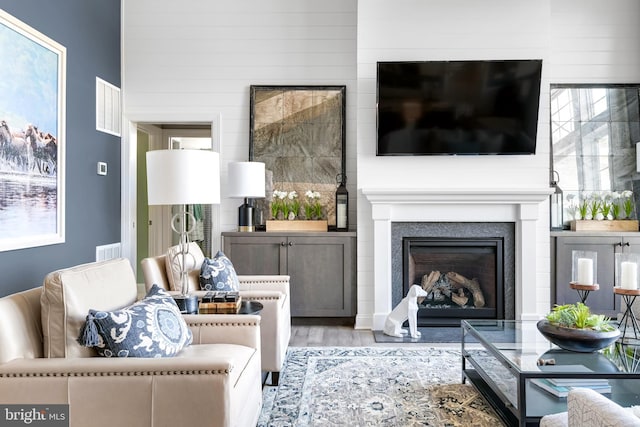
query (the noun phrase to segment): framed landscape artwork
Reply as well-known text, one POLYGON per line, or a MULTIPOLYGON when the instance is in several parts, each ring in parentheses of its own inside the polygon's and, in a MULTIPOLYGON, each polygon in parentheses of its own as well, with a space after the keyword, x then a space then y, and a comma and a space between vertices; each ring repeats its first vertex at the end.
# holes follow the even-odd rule
POLYGON ((47 245, 64 242, 64 134, 66 51, 64 47, 0 9, 0 50, 3 54, 3 65, 0 69, 0 169, 0 251, 47 245))
MULTIPOLYGON (((345 86, 259 86, 253 85, 250 89, 250 147, 249 160, 265 162, 265 168, 273 174, 272 182, 273 190, 288 192, 294 191, 303 199, 307 191, 314 191, 320 193, 320 204, 325 207, 329 226, 335 225, 335 197, 338 175, 344 174, 345 156, 345 86)), ((267 194, 267 203, 272 194, 267 194)))

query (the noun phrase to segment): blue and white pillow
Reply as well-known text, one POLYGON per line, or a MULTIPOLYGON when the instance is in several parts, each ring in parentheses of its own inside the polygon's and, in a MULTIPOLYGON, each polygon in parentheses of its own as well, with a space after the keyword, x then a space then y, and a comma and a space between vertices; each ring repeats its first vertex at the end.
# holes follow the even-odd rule
POLYGON ((172 357, 192 342, 193 337, 172 296, 158 286, 154 284, 145 297, 141 300, 125 308, 111 312, 90 310, 84 326, 80 332, 78 340, 82 345, 89 347, 95 347, 99 355, 107 357, 142 357, 146 358, 163 357, 172 357))
POLYGON ((221 250, 211 259, 206 257, 201 266, 199 282, 201 290, 216 291, 235 291, 239 290, 239 281, 235 270, 230 260, 226 257, 221 250))

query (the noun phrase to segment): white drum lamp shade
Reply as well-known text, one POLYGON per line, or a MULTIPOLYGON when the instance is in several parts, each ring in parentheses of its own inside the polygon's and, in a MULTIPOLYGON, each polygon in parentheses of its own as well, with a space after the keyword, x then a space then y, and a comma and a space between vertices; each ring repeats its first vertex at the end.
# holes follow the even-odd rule
POLYGON ((219 154, 213 151, 201 150, 155 150, 147 152, 147 181, 148 205, 220 204, 220 193, 219 154))
POLYGON ((265 164, 260 162, 230 162, 228 166, 228 196, 232 198, 261 198, 265 197, 265 164))
POLYGON ((239 207, 238 214, 238 231, 255 231, 255 226, 253 220, 253 207, 249 202, 249 198, 265 198, 265 164, 260 162, 230 162, 228 166, 228 174, 227 195, 231 198, 245 198, 244 203, 239 207))

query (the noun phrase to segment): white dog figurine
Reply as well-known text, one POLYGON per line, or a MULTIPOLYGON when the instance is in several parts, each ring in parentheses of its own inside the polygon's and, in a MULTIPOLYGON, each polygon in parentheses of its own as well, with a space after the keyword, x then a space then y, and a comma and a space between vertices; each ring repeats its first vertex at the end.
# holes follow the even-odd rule
POLYGON ((383 332, 387 335, 401 338, 408 333, 407 330, 402 328, 404 321, 408 320, 410 333, 411 338, 418 338, 422 335, 417 329, 417 312, 418 310, 417 297, 425 297, 429 294, 418 285, 412 285, 407 295, 392 311, 386 318, 383 332))

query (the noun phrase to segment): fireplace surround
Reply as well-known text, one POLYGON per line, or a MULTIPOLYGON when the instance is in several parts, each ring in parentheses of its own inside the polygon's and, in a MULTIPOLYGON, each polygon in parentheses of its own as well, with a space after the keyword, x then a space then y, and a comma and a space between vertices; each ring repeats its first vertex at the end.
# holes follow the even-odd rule
POLYGON ((548 292, 548 282, 539 287, 538 226, 548 229, 548 225, 540 221, 541 204, 549 199, 550 188, 516 189, 494 189, 462 188, 458 189, 362 188, 362 194, 371 205, 371 218, 373 222, 373 268, 372 313, 359 313, 356 319, 356 327, 369 327, 374 330, 383 330, 385 318, 393 308, 392 287, 392 224, 396 222, 420 222, 459 223, 483 221, 489 223, 496 222, 513 223, 514 231, 514 318, 520 320, 538 320, 541 313, 548 311, 549 298, 543 299, 548 292))
POLYGON ((449 326, 458 325, 461 318, 502 319, 514 319, 515 314, 514 271, 515 227, 514 223, 492 223, 470 222, 451 223, 433 222, 392 222, 392 305, 399 303, 412 284, 422 284, 422 277, 433 271, 438 271, 441 275, 428 298, 419 305, 418 322, 420 326, 443 325, 449 326), (469 301, 463 307, 452 303, 450 295, 443 295, 441 290, 450 291, 450 281, 446 276, 451 271, 476 282, 484 300, 481 307, 474 301, 474 297, 470 291, 456 286, 456 290, 462 292, 469 301))

